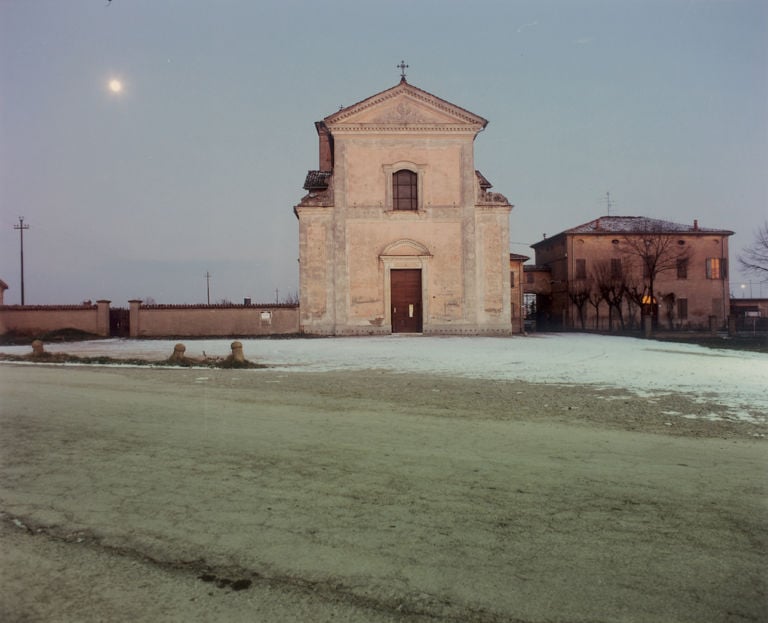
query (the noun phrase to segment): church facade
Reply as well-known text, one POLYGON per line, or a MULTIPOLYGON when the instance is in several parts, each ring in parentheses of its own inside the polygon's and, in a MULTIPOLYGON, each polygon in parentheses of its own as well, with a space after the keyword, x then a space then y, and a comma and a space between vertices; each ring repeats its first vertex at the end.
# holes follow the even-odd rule
POLYGON ((490 191, 491 185, 474 166, 474 139, 488 125, 485 119, 409 84, 404 76, 397 85, 324 118, 315 124, 319 140, 319 168, 308 172, 304 186, 307 193, 294 209, 299 222, 299 287, 301 331, 309 334, 340 335, 402 333, 500 335, 512 332, 509 260, 509 215, 512 207, 503 195, 490 191))

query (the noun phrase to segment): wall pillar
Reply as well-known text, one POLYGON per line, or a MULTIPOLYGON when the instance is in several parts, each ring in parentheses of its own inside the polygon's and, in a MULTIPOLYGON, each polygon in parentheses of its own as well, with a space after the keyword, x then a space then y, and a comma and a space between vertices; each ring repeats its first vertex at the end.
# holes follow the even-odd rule
POLYGON ((110 300, 97 300, 97 334, 103 337, 110 337, 110 300))
POLYGON ((140 308, 142 301, 140 300, 129 300, 130 309, 129 314, 129 337, 134 338, 139 336, 140 322, 140 308))

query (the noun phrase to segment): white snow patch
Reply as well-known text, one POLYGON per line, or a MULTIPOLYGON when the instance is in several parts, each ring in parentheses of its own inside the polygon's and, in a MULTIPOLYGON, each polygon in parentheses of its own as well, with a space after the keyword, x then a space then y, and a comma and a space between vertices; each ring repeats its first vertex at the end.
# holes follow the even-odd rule
MULTIPOLYGON (((692 395, 699 402, 714 402, 726 406, 730 417, 761 423, 768 421, 768 354, 726 350, 718 351, 695 345, 659 342, 633 338, 579 334, 538 334, 534 336, 509 338, 393 336, 296 339, 242 339, 245 356, 289 373, 296 370, 312 372, 374 369, 407 373, 412 372, 487 379, 575 385, 590 384, 606 389, 622 388, 649 399, 676 392, 692 395)), ((46 345, 46 350, 84 356, 104 356, 161 360, 171 356, 177 340, 143 340, 110 339, 46 345)), ((187 357, 225 356, 231 353, 229 340, 185 340, 187 357)), ((7 354, 25 354, 31 351, 28 346, 3 347, 7 354)), ((711 414, 694 417, 722 417, 711 414)))

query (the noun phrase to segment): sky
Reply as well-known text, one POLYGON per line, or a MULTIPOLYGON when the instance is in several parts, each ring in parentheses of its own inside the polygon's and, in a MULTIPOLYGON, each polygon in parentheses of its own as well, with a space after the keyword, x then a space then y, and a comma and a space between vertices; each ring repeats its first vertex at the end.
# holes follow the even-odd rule
POLYGON ((0 278, 8 284, 5 304, 20 304, 20 216, 24 218, 25 303, 72 304, 104 298, 121 307, 134 298, 170 304, 227 301, 275 302, 298 292, 298 222, 293 214, 307 170, 318 168, 316 121, 398 83, 400 60, 406 60, 408 82, 490 120, 475 142, 475 167, 515 206, 510 217, 512 252, 533 256, 532 243, 608 213, 608 192, 613 215, 644 216, 731 230, 731 292, 768 296, 768 284, 738 271, 737 256, 768 217, 768 3, 763 0, 431 0, 110 0, 0 0, 0 278), (110 90, 111 80, 120 80, 121 91, 110 90))
MULTIPOLYGON (((626 390, 644 398, 644 411, 653 414, 655 398, 662 394, 681 393, 692 395, 701 407, 694 412, 663 412, 673 422, 679 418, 733 419, 765 424, 768 420, 768 393, 764 384, 768 371, 768 356, 764 353, 714 349, 692 344, 670 343, 623 337, 580 334, 538 334, 528 337, 500 338, 448 336, 437 339, 401 335, 285 340, 241 340, 245 357, 285 373, 360 370, 389 371, 501 380, 517 380, 535 383, 587 384, 606 389, 604 400, 613 400, 626 390), (711 410, 711 403, 724 405, 725 412, 716 413, 711 410)), ((47 345, 45 350, 87 356, 108 356, 116 358, 144 358, 150 361, 163 361, 175 350, 173 340, 135 340, 113 339, 47 345)), ((231 354, 231 340, 192 340, 187 343, 187 357, 224 356, 231 354)), ((202 370, 196 381, 235 383, 238 378, 212 378, 202 370)), ((28 346, 2 346, 3 353, 22 355, 31 353, 28 346)))

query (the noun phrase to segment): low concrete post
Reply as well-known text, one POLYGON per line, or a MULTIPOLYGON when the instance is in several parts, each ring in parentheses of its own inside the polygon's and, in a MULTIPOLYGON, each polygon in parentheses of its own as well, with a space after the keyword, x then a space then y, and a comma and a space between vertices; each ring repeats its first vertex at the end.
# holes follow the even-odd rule
POLYGON ((39 340, 34 340, 31 345, 33 350, 32 355, 35 357, 40 357, 45 354, 43 341, 39 340))
POLYGON ((185 354, 186 348, 183 343, 179 343, 174 346, 174 350, 169 360, 169 361, 177 363, 183 363, 185 360, 185 354))
POLYGON ((231 343, 232 357, 233 362, 240 363, 244 363, 245 360, 242 343, 238 341, 235 341, 231 343))
POLYGON ((97 300, 97 334, 103 337, 110 337, 110 306, 111 300, 97 300))

